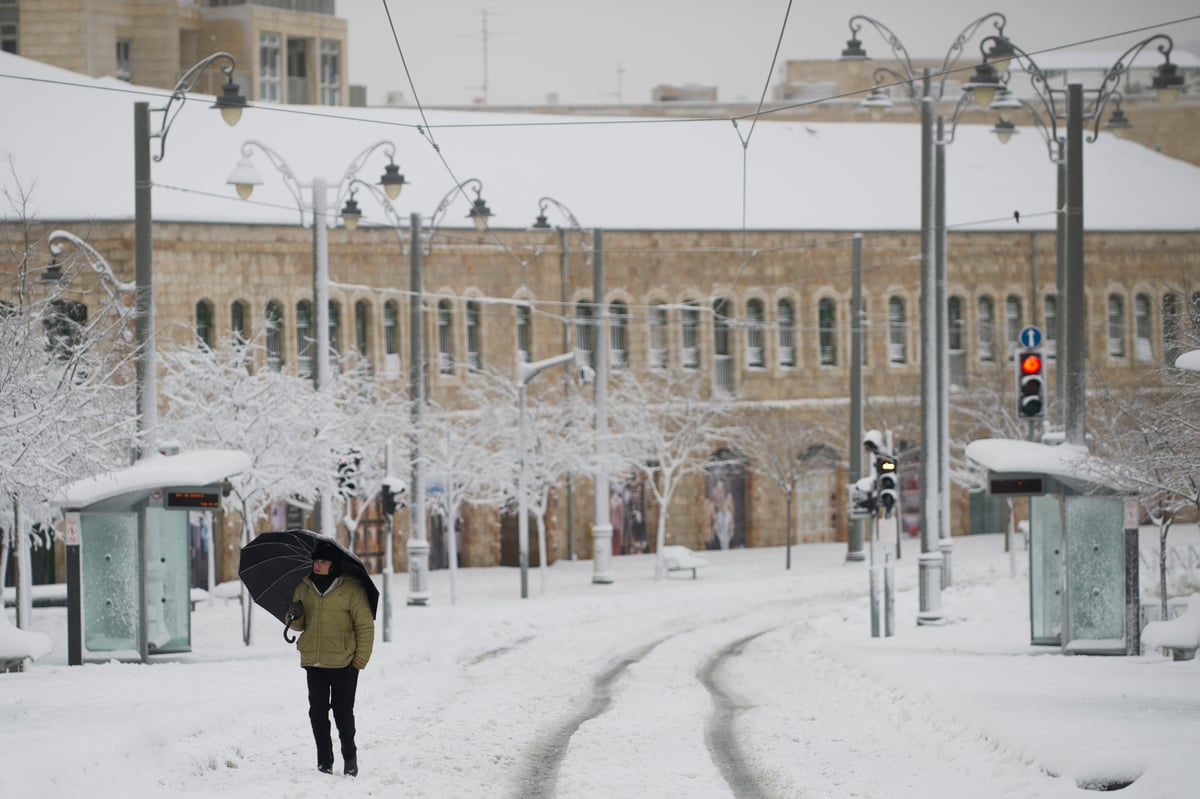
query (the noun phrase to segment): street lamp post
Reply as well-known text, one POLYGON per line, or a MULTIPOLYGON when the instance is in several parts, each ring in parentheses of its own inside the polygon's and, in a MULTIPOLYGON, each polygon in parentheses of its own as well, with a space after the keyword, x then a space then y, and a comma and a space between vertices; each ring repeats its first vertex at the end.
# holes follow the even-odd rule
MULTIPOLYGON (((249 157, 255 149, 259 150, 283 177, 284 183, 296 202, 302 227, 305 222, 305 211, 311 211, 313 231, 313 323, 316 329, 316 350, 313 369, 314 386, 319 393, 329 387, 330 368, 329 353, 329 283, 327 225, 336 223, 336 218, 330 220, 327 208, 329 185, 323 177, 317 177, 308 183, 301 182, 281 155, 269 146, 256 140, 247 140, 241 147, 242 158, 226 182, 235 186, 240 197, 248 200, 255 186, 263 182, 249 157), (309 189, 309 200, 305 200, 304 189, 309 189)), ((335 185, 339 200, 371 155, 382 147, 389 158, 389 167, 381 179, 381 184, 398 195, 400 187, 395 181, 394 159, 395 145, 388 141, 378 141, 362 151, 351 161, 339 183, 335 185)), ((334 535, 333 505, 324 494, 320 504, 320 528, 325 535, 334 535)))
MULTIPOLYGON (((575 356, 573 352, 567 352, 538 362, 518 364, 518 449, 520 458, 518 477, 518 529, 519 559, 521 582, 521 598, 528 598, 528 581, 527 576, 529 545, 527 498, 526 493, 528 488, 526 403, 526 386, 535 376, 545 369, 574 361, 575 356)), ((539 541, 541 556, 541 590, 545 592, 545 540, 539 541)))
MULTIPOLYGON (((591 232, 592 244, 593 297, 594 310, 593 315, 597 331, 595 339, 594 420, 596 465, 593 482, 593 584, 610 584, 615 581, 612 566, 612 528, 608 505, 609 482, 606 465, 608 424, 607 419, 608 347, 609 327, 607 321, 603 256, 603 230, 593 228, 591 232)), ((562 212, 583 238, 583 230, 574 214, 564 204, 550 197, 543 197, 539 202, 539 214, 533 226, 536 230, 550 228, 544 214, 550 203, 562 212)))
MULTIPOLYGON (((1084 360, 1086 341, 1083 181, 1084 128, 1091 125, 1092 131, 1085 141, 1095 142, 1105 108, 1110 101, 1114 103, 1114 113, 1106 127, 1115 131, 1129 127, 1129 121, 1122 110, 1117 88, 1139 54, 1154 42, 1165 60, 1157 68, 1151 85, 1161 103, 1173 103, 1184 84, 1170 58, 1174 40, 1160 32, 1144 39, 1126 50, 1106 71, 1090 102, 1085 102, 1085 90, 1080 83, 1069 83, 1065 90, 1050 87, 1048 75, 1027 52, 1006 41, 1007 53, 999 58, 1005 63, 1015 58, 1026 71, 1044 114, 1022 101, 1053 151, 1051 156, 1059 165, 1059 252, 1061 257, 1057 288, 1060 299, 1058 313, 1059 381, 1065 442, 1086 446, 1085 381, 1084 360), (1060 138, 1058 123, 1066 119, 1065 137, 1060 138)), ((981 41, 984 58, 965 90, 990 96, 1006 88, 1006 81, 989 62, 998 58, 987 46, 994 36, 981 41)), ((1004 142, 1016 129, 1004 116, 994 129, 1004 142)))
MULTIPOLYGON (((433 241, 438 225, 456 196, 464 194, 467 187, 473 186, 476 192, 468 216, 478 231, 484 232, 493 213, 481 196, 482 182, 475 177, 461 182, 448 191, 434 211, 425 245, 421 243, 422 237, 421 216, 417 213, 410 214, 410 344, 409 395, 411 406, 412 431, 410 441, 411 473, 411 494, 408 505, 410 525, 406 548, 409 572, 409 591, 406 604, 424 606, 430 599, 428 583, 429 544, 426 532, 425 468, 421 450, 424 405, 426 400, 423 285, 423 256, 432 252, 433 241)), ((404 247, 403 231, 399 216, 388 199, 395 199, 406 180, 389 164, 387 174, 381 184, 385 185, 385 196, 375 187, 356 179, 350 182, 355 186, 364 186, 379 200, 400 241, 402 254, 404 247), (388 182, 394 187, 394 193, 386 190, 388 182)), ((362 216, 352 191, 341 213, 348 229, 355 230, 362 216)))
POLYGON ((945 395, 939 387, 939 373, 943 368, 938 348, 946 349, 946 341, 938 342, 944 328, 944 300, 939 305, 938 284, 945 285, 944 275, 939 278, 936 231, 938 140, 934 128, 934 103, 943 97, 946 78, 968 42, 983 24, 992 20, 1000 35, 993 37, 998 55, 1006 41, 1003 32, 1006 19, 1003 14, 993 12, 977 18, 959 33, 944 57, 935 95, 929 69, 917 72, 903 43, 885 24, 860 14, 849 18, 851 37, 841 55, 853 71, 868 57, 857 35, 867 23, 881 35, 904 70, 900 73, 885 67, 875 69, 875 86, 863 103, 877 120, 892 103, 881 87, 886 74, 906 89, 910 100, 920 113, 921 129, 921 286, 920 290, 921 326, 921 408, 936 409, 936 415, 923 410, 921 425, 920 529, 922 550, 918 559, 919 583, 919 624, 942 624, 941 595, 943 568, 950 556, 949 514, 946 496, 938 500, 943 488, 942 465, 949 460, 941 454, 948 441, 940 432, 949 425, 939 419, 950 411, 941 400, 945 395))
POLYGON ((220 61, 229 62, 221 68, 227 79, 222 92, 212 107, 220 110, 224 120, 231 126, 237 123, 246 102, 233 78, 236 62, 230 53, 219 52, 209 56, 188 69, 176 84, 165 106, 154 110, 163 114, 157 131, 151 132, 151 109, 148 102, 134 103, 135 229, 135 281, 137 288, 135 334, 138 350, 136 365, 136 404, 139 438, 138 451, 153 451, 158 417, 157 406, 155 335, 153 296, 153 256, 151 190, 151 140, 159 139, 159 152, 152 157, 155 162, 162 160, 170 127, 200 75, 207 67, 220 61))

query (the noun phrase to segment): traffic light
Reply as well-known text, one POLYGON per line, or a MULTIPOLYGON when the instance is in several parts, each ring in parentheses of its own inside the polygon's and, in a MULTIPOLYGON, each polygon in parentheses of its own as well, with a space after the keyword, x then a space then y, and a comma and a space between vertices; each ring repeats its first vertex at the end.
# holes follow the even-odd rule
POLYGON ((346 454, 339 457, 337 465, 338 494, 344 499, 361 495, 361 465, 362 453, 355 448, 346 454))
POLYGON ((1045 408, 1045 393, 1044 362, 1041 352, 1037 350, 1023 350, 1017 352, 1017 404, 1018 418, 1044 418, 1045 408))
POLYGON ((879 503, 884 509, 886 518, 890 518, 894 507, 898 504, 898 484, 896 470, 896 459, 886 455, 880 455, 876 457, 875 465, 878 476, 879 503))
POLYGON ((382 511, 385 516, 390 516, 399 510, 403 510, 408 506, 405 498, 407 489, 403 483, 398 483, 394 484, 386 480, 381 487, 381 495, 382 511))

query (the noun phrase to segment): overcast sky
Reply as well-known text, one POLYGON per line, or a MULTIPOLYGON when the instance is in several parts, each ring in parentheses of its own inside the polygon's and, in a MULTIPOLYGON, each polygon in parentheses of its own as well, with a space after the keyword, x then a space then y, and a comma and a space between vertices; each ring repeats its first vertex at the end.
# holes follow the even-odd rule
MULTIPOLYGON (((872 16, 892 28, 913 57, 943 57, 961 30, 982 15, 999 10, 1008 17, 1007 33, 1017 45, 1031 52, 1150 26, 1150 30, 1086 46, 1119 52, 1158 29, 1171 35, 1180 49, 1200 50, 1200 20, 1168 24, 1200 13, 1196 0, 853 0, 849 3, 803 0, 771 0, 417 0, 337 0, 337 13, 350 21, 349 83, 368 86, 368 103, 381 104, 389 91, 402 90, 408 103, 414 98, 387 18, 389 13, 422 104, 469 103, 485 97, 492 104, 541 103, 554 93, 562 103, 604 103, 620 98, 625 102, 648 102, 652 88, 660 84, 717 85, 721 101, 758 100, 766 83, 777 84, 784 60, 838 57, 849 35, 848 20, 853 12, 872 16), (784 33, 774 74, 768 75, 781 29, 784 33), (487 34, 486 71, 484 53, 485 11, 487 34)), ((883 59, 888 47, 874 29, 859 35, 871 57, 883 59)))

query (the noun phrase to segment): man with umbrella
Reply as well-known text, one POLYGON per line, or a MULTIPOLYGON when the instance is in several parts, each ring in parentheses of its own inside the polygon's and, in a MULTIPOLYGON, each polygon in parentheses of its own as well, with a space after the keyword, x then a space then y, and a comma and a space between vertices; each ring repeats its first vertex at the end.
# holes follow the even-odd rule
POLYGON ((331 708, 338 732, 346 775, 357 776, 354 706, 359 671, 365 668, 372 652, 374 637, 373 604, 362 581, 346 574, 344 551, 329 539, 317 541, 311 555, 312 569, 295 588, 284 620, 288 628, 302 631, 296 644, 307 679, 309 715, 317 750, 317 765, 320 772, 331 773, 334 759, 329 714, 331 708))

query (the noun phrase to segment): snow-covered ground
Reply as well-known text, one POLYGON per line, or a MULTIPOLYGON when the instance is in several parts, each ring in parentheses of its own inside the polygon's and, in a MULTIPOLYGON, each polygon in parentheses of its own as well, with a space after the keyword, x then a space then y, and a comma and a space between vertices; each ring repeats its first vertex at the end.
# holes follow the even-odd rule
MULTIPOLYGON (((908 539, 897 569, 896 635, 870 638, 866 563, 846 563, 844 543, 797 546, 788 572, 783 548, 710 552, 697 580, 681 574, 655 583, 651 555, 614 558, 615 585, 592 585, 590 561, 560 562, 548 568, 544 594, 538 569, 530 570, 530 599, 519 599, 519 572, 511 568, 459 570, 456 604, 450 604, 447 572, 432 573, 433 604, 423 608, 405 606, 406 577, 393 578, 393 641, 381 642, 359 685, 359 779, 318 774, 307 720, 303 674, 276 621, 260 611, 253 646, 241 645, 237 602, 205 601, 193 613, 193 652, 151 663, 65 666, 65 610, 35 608, 34 628, 51 635, 56 650, 21 673, 0 675, 0 797, 113 797, 191 794, 249 798, 351 796, 458 797, 1050 797, 1092 794, 1082 787, 1133 781, 1121 794, 1135 798, 1200 796, 1200 661, 1176 662, 1157 654, 1135 657, 1073 657, 1029 644, 1027 567, 1021 551, 1014 577, 1000 536, 954 539, 954 583, 942 594, 946 625, 917 627, 916 542, 908 539)), ((1194 528, 1173 534, 1172 543, 1197 543, 1194 528)))

